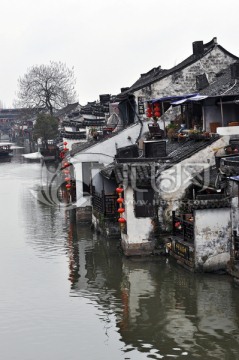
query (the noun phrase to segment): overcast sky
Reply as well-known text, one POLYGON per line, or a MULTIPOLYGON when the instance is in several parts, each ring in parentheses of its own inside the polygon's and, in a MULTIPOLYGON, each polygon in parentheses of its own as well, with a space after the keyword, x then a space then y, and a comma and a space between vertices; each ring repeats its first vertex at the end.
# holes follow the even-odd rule
POLYGON ((1 19, 0 23, 1 45, 0 90, 0 103, 5 108, 11 107, 17 93, 18 85, 17 80, 25 74, 31 66, 36 65, 47 64, 51 61, 60 61, 70 68, 74 67, 74 73, 77 80, 76 89, 78 96, 77 101, 83 105, 90 101, 99 100, 99 94, 116 94, 120 92, 120 88, 130 86, 139 78, 140 74, 160 65, 164 68, 170 68, 192 54, 192 42, 200 40, 206 43, 216 36, 219 44, 235 55, 239 56, 239 33, 238 20, 239 0, 203 0, 199 1, 187 0, 46 0, 35 1, 31 0, 1 0, 1 19))

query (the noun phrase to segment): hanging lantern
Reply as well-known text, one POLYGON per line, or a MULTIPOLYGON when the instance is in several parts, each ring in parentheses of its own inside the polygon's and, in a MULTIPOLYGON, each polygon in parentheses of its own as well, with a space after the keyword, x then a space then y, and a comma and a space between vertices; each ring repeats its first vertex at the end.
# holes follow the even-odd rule
POLYGON ((63 142, 63 145, 67 145, 68 144, 65 140, 65 142, 63 142))
POLYGON ((152 118, 152 111, 149 107, 146 111, 146 116, 150 118, 151 116, 152 118))
POLYGON ((70 177, 66 177, 65 180, 67 182, 71 180, 71 178, 70 177))
POLYGON ((153 114, 157 117, 160 117, 160 113, 161 112, 157 111, 153 114))
POLYGON ((126 211, 125 210, 125 209, 121 207, 117 210, 119 214, 120 212, 121 214, 126 211))
POLYGON ((121 224, 126 223, 126 220, 122 217, 121 216, 118 220, 119 224, 120 222, 121 224))
POLYGON ((119 197, 116 201, 118 202, 116 203, 122 204, 124 201, 125 200, 121 197, 119 197))
POLYGON ((64 152, 66 152, 70 149, 65 147, 64 150, 64 152))
POLYGON ((119 194, 121 194, 123 192, 123 188, 118 188, 120 187, 116 188, 116 192, 119 194))
POLYGON ((63 166, 64 164, 64 167, 68 167, 70 165, 69 162, 65 161, 67 162, 64 162, 63 166))
POLYGON ((69 189, 71 188, 71 184, 66 184, 66 188, 69 189))

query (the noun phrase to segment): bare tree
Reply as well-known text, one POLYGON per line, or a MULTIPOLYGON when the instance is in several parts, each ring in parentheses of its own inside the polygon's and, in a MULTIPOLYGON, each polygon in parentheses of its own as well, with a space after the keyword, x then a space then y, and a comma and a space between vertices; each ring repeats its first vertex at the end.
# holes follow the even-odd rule
POLYGON ((46 110, 52 115, 55 113, 53 112, 75 101, 76 94, 74 89, 75 81, 73 68, 71 69, 67 68, 66 65, 60 62, 52 62, 48 65, 42 65, 38 66, 36 65, 30 68, 24 76, 18 80, 19 89, 18 96, 18 105, 24 107, 46 110))

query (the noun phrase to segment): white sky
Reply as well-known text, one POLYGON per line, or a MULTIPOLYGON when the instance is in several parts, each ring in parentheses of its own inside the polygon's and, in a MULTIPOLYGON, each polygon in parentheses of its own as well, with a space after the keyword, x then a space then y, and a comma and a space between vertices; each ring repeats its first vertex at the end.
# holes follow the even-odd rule
POLYGON ((130 86, 139 78, 140 74, 148 71, 152 68, 160 65, 164 68, 170 68, 192 54, 192 42, 201 40, 206 43, 216 36, 219 44, 235 55, 239 56, 238 26, 239 0, 233 0, 180 0, 40 0, 0 0, 0 37, 1 41, 0 92, 0 102, 4 108, 11 107, 16 95, 18 87, 17 80, 25 74, 31 66, 36 65, 47 64, 51 61, 60 61, 70 68, 74 67, 75 76, 77 80, 76 89, 79 103, 83 105, 90 101, 99 100, 99 95, 104 93, 116 94, 120 93, 120 88, 130 86))

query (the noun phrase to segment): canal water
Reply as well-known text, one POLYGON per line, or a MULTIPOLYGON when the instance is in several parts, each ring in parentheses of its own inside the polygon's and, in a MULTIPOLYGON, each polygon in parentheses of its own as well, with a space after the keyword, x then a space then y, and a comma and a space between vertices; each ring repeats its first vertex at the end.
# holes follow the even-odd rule
POLYGON ((234 285, 231 278, 225 275, 198 275, 190 273, 176 265, 174 260, 162 257, 155 257, 150 261, 125 259, 120 252, 118 240, 109 240, 93 233, 89 226, 77 226, 64 206, 51 202, 39 201, 39 186, 42 181, 42 167, 40 163, 27 163, 16 150, 10 162, 0 162, 0 359, 7 360, 113 360, 173 359, 206 359, 235 360, 239 358, 239 288, 234 285))

